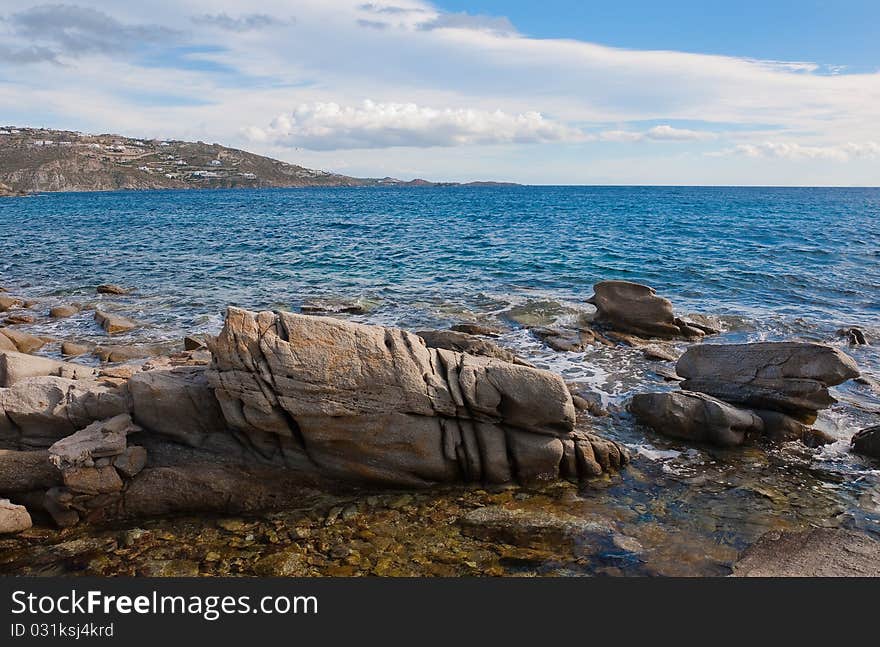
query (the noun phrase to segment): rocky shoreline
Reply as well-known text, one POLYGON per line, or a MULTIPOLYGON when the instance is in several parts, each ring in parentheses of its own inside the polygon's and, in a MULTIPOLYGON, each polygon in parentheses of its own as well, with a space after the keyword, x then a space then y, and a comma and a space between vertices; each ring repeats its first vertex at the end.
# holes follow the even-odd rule
MULTIPOLYGON (((135 551, 138 540, 109 529, 122 522, 182 524, 180 515, 263 515, 234 523, 257 530, 245 534, 246 552, 259 554, 232 569, 230 559, 187 554, 168 574, 212 572, 212 562, 244 574, 505 574, 511 546, 539 552, 548 563, 560 545, 580 544, 573 560, 598 575, 599 554, 639 556, 639 539, 622 533, 611 520, 573 515, 564 508, 569 496, 632 477, 630 450, 599 432, 603 409, 551 371, 539 369, 493 342, 494 329, 474 323, 417 333, 312 314, 256 312, 230 307, 219 336, 188 337, 183 352, 163 346, 85 345, 69 339, 60 348, 67 357, 94 355, 97 366, 33 355, 48 341, 17 329, 33 321, 35 306, 24 298, 0 293, 0 471, 0 533, 14 533, 0 568, 29 573, 68 536, 85 542, 77 560, 98 546, 106 564, 87 568, 100 575, 126 572, 121 558, 135 551), (416 570, 370 556, 372 527, 388 516, 405 526, 430 519, 453 521, 456 546, 465 552, 489 550, 495 557, 463 560, 478 566, 416 570), (292 561, 256 550, 262 539, 271 546, 297 545, 292 561), (325 544, 342 541, 349 553, 299 537, 290 524, 300 524, 325 544), (315 501, 291 521, 290 513, 305 500, 315 501)), ((560 352, 593 345, 638 347, 649 360, 677 363, 669 376, 681 389, 636 395, 628 408, 643 425, 672 438, 724 447, 797 441, 813 448, 831 440, 811 427, 818 411, 834 403, 828 388, 860 375, 855 362, 839 349, 814 342, 701 343, 719 332, 711 317, 676 317, 671 303, 648 287, 622 281, 606 281, 595 285, 595 316, 568 326, 526 326, 541 342, 560 352), (672 341, 689 344, 680 358, 672 341)), ((133 319, 96 308, 93 315, 108 337, 138 327, 133 319)), ((877 430, 869 428, 854 437, 853 450, 876 456, 877 430)), ((53 307, 48 316, 62 318, 89 306, 77 303, 53 307)), ((100 294, 125 295, 121 286, 100 285, 100 294)), ((135 572, 155 573, 153 565, 135 572)))

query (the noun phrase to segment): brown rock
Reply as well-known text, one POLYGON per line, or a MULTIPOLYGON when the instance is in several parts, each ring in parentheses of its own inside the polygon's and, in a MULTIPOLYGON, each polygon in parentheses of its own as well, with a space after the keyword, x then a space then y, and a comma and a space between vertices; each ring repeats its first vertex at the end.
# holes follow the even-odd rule
POLYGON ((124 452, 113 459, 113 464, 117 471, 123 476, 127 478, 132 478, 142 470, 146 466, 147 460, 147 453, 146 449, 140 446, 129 446, 124 452))
POLYGON ((7 351, 0 353, 0 387, 10 387, 17 383, 30 377, 45 376, 56 376, 74 379, 84 379, 93 377, 95 373, 93 369, 85 366, 17 352, 7 351))
POLYGON ((123 295, 127 295, 130 291, 118 285, 114 284, 102 284, 96 287, 96 292, 100 294, 123 295))
POLYGON ((49 316, 53 318, 66 318, 75 315, 81 311, 81 307, 77 304, 70 304, 68 305, 62 305, 53 307, 49 311, 49 316))
POLYGON ((502 348, 493 342, 467 334, 450 330, 430 330, 415 333, 424 340, 426 347, 444 349, 479 356, 490 357, 513 363, 524 364, 513 352, 502 348))
POLYGON ((122 316, 104 312, 96 309, 94 318, 109 335, 130 331, 139 325, 132 320, 122 316))
POLYGON ((77 357, 88 353, 92 350, 90 346, 73 342, 62 342, 61 349, 61 355, 68 357, 77 357))
POLYGON ((75 467, 63 470, 62 475, 65 486, 72 491, 92 495, 118 492, 123 489, 123 483, 117 471, 111 466, 103 467, 75 467))
POLYGON ((5 336, 14 345, 15 349, 23 353, 31 353, 41 348, 45 345, 46 341, 40 338, 21 331, 9 328, 0 328, 0 336, 5 336))
POLYGON ((4 325, 12 325, 29 324, 34 323, 35 319, 33 315, 22 313, 15 313, 7 316, 4 320, 4 325))
POLYGON ((491 337, 497 337, 504 333, 504 329, 500 328, 500 327, 477 323, 461 323, 450 326, 450 330, 467 334, 491 337))
POLYGON ((32 525, 31 519, 27 509, 23 506, 12 504, 8 499, 0 499, 0 535, 16 533, 29 529, 32 525))
POLYGON ((864 428, 858 432, 852 437, 851 442, 852 451, 856 453, 880 459, 880 425, 864 428))
POLYGON ((15 308, 22 307, 23 301, 20 299, 9 296, 5 294, 0 294, 0 312, 5 312, 11 309, 15 308))
POLYGON ((682 336, 682 331, 676 323, 671 302, 667 299, 657 296, 654 289, 647 286, 625 281, 603 281, 594 286, 594 295, 587 301, 597 307, 596 321, 620 332, 629 333, 644 337, 654 337, 670 339, 682 336))
POLYGON ((191 351, 206 348, 206 344, 203 338, 199 336, 192 335, 184 338, 184 350, 191 351))

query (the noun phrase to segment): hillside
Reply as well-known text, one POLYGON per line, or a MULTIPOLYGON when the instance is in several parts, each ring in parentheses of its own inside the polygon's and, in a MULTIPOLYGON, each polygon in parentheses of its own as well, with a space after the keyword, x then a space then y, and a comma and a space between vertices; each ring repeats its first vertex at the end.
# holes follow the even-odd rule
POLYGON ((141 140, 110 134, 92 135, 68 131, 7 126, 0 128, 0 196, 36 192, 79 191, 97 191, 129 189, 202 188, 255 188, 276 187, 437 185, 424 180, 403 181, 392 178, 375 179, 357 178, 306 168, 217 144, 171 140, 141 140))

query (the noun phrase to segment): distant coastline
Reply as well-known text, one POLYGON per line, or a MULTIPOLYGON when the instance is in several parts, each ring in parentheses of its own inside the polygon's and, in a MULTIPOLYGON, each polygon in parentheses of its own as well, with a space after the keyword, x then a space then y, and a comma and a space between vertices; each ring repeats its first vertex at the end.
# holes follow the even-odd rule
POLYGON ((307 168, 217 144, 171 140, 145 140, 110 134, 95 135, 52 129, 0 126, 0 197, 20 196, 38 193, 74 192, 99 192, 127 190, 342 187, 461 186, 510 186, 515 184, 504 182, 434 182, 422 179, 402 180, 395 178, 360 178, 307 168))

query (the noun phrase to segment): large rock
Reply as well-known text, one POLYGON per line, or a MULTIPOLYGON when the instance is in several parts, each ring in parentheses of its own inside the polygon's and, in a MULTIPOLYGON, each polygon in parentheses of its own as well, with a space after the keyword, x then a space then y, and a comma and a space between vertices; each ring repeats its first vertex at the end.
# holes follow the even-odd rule
POLYGON ((0 388, 0 446, 12 449, 27 449, 46 448, 58 439, 69 435, 95 421, 112 417, 130 410, 129 396, 126 389, 110 387, 91 380, 44 376, 23 379, 9 388, 0 388))
POLYGON ((21 331, 9 328, 0 328, 0 338, 5 337, 7 341, 11 343, 13 347, 11 349, 7 343, 0 344, 0 350, 16 350, 23 353, 31 353, 43 347, 46 342, 40 338, 21 331))
POLYGON ((477 481, 500 482, 516 479, 559 477, 564 455, 562 440, 571 438, 576 414, 563 379, 549 372, 494 359, 427 347, 421 338, 405 331, 292 313, 250 312, 230 307, 221 335, 209 342, 215 361, 207 377, 214 387, 228 427, 245 436, 269 458, 302 463, 303 456, 320 471, 345 479, 416 485, 445 481, 477 481))
POLYGON ((4 294, 0 294, 0 312, 5 312, 11 309, 16 308, 22 307, 23 301, 20 299, 4 294))
POLYGON ((856 453, 880 459, 880 425, 864 428, 858 432, 852 437, 851 442, 852 451, 856 453))
POLYGON ((157 370, 140 372, 132 376, 128 383, 133 405, 134 418, 137 423, 150 431, 163 434, 179 442, 193 446, 201 446, 208 435, 226 431, 227 426, 212 386, 208 382, 204 367, 178 367, 168 370, 157 370))
POLYGON ((810 420, 819 409, 827 408, 836 401, 829 394, 828 387, 858 376, 860 371, 854 361, 842 351, 827 345, 807 342, 761 342, 744 344, 703 344, 689 348, 676 364, 676 372, 686 380, 680 384, 682 389, 703 392, 726 401, 751 407, 785 412, 810 420))
POLYGON ((0 535, 20 532, 31 527, 32 523, 31 518, 26 508, 23 506, 13 504, 6 499, 0 499, 0 535))
POLYGON ((748 436, 762 434, 764 426, 762 419, 752 412, 740 409, 705 394, 685 391, 637 394, 632 400, 629 408, 639 421, 661 434, 676 438, 725 446, 741 445, 748 436))
POLYGON ((56 376, 74 379, 82 379, 94 377, 95 371, 90 367, 17 352, 6 351, 0 353, 0 387, 10 387, 26 378, 42 376, 56 376))
POLYGON ((669 339, 682 337, 699 338, 704 332, 683 322, 676 322, 672 304, 668 299, 658 296, 653 288, 632 282, 616 281, 602 281, 594 285, 594 295, 587 301, 596 306, 597 312, 595 321, 614 330, 643 337, 669 339))
POLYGON ((424 340, 426 346, 431 348, 444 349, 479 356, 490 357, 517 364, 526 364, 512 352, 499 346, 492 342, 466 333, 449 330, 428 330, 415 333, 424 340))
POLYGON ((123 316, 96 310, 94 316, 95 320, 107 333, 111 335, 132 330, 138 326, 136 322, 123 316))
POLYGON ((43 489, 58 485, 61 481, 61 475, 57 468, 53 465, 46 450, 20 451, 0 449, 0 493, 5 494, 23 493, 39 489, 43 489))
POLYGON ((880 577, 880 541, 864 533, 832 528, 815 528, 803 532, 775 531, 768 532, 744 552, 733 568, 733 576, 738 577, 880 577))

